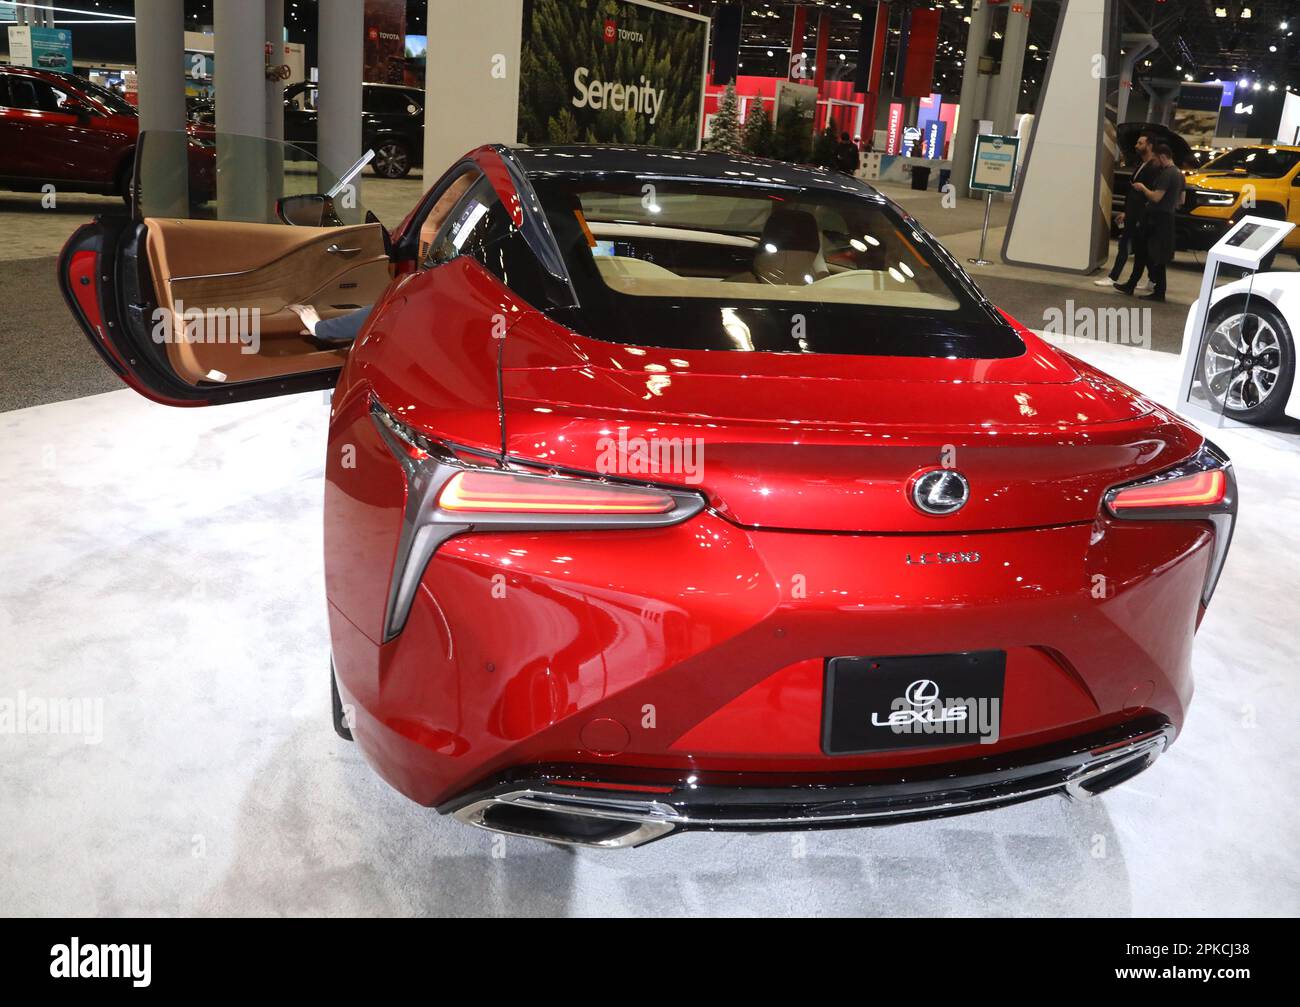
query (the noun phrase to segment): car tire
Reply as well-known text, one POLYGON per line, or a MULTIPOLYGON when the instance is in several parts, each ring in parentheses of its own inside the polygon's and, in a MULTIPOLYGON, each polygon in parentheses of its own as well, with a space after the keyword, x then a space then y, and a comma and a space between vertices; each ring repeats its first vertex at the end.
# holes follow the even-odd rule
POLYGON ((133 206, 134 172, 134 161, 132 160, 123 165, 119 170, 115 186, 117 192, 123 200, 129 210, 133 206))
POLYGON ((379 177, 395 179, 405 177, 411 169, 411 153, 404 142, 394 139, 381 141, 375 148, 375 157, 371 163, 372 171, 379 177))
POLYGON ((1249 300, 1234 298, 1214 306, 1207 323, 1209 331, 1199 365, 1201 385, 1216 407, 1221 407, 1225 416, 1236 421, 1258 424, 1272 421, 1281 415, 1295 379, 1296 347, 1294 337, 1280 312, 1271 304, 1257 296, 1249 300), (1243 369, 1236 366, 1236 356, 1244 347, 1250 354, 1243 369))
POLYGON ((346 722, 346 716, 338 689, 335 669, 331 658, 330 667, 330 679, 333 723, 336 734, 345 741, 353 741, 353 735, 346 722))

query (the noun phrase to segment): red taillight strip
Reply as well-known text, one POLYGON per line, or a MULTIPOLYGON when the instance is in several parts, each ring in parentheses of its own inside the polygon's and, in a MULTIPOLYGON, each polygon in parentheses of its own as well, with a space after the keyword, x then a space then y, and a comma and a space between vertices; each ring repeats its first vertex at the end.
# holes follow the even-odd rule
POLYGON ((1115 511, 1141 508, 1192 507, 1207 507, 1217 505, 1223 501, 1226 488, 1226 479, 1224 471, 1220 469, 1201 472, 1173 479, 1129 487, 1118 491, 1109 499, 1110 507, 1115 511))
POLYGON ((664 514, 674 509, 676 502, 672 496, 659 490, 602 483, 591 480, 526 476, 497 471, 464 471, 453 476, 442 489, 438 499, 438 506, 444 511, 535 514, 664 514))

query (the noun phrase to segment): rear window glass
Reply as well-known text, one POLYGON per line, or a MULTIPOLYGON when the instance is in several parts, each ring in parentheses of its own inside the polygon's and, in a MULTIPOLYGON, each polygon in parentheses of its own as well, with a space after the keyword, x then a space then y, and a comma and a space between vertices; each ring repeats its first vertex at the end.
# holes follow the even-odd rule
POLYGON ((681 348, 1001 357, 1023 353, 1023 345, 1007 325, 993 316, 960 274, 929 246, 924 236, 885 203, 846 193, 768 188, 632 177, 548 176, 533 181, 572 276, 580 304, 576 317, 595 338, 681 348))

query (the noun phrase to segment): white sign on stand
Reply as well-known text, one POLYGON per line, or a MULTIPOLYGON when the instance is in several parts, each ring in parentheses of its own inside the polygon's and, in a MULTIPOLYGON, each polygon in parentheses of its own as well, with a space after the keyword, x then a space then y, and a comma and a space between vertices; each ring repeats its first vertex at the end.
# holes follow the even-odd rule
POLYGON ((1204 392, 1199 383, 1200 362, 1210 334, 1207 330, 1218 273, 1221 266, 1237 267, 1254 275, 1268 256, 1297 225, 1291 222, 1247 215, 1236 223, 1208 252, 1198 300, 1192 322, 1187 328, 1181 353, 1182 376, 1179 388, 1178 411, 1186 416, 1218 427, 1247 425, 1225 417, 1221 409, 1216 407, 1213 397, 1204 392))
POLYGON ((986 205, 978 258, 967 259, 970 264, 981 266, 991 265, 992 261, 985 259, 985 251, 993 193, 1011 193, 1014 189, 1019 142, 1019 138, 988 134, 979 134, 976 138, 969 185, 970 191, 984 191, 986 195, 986 205))

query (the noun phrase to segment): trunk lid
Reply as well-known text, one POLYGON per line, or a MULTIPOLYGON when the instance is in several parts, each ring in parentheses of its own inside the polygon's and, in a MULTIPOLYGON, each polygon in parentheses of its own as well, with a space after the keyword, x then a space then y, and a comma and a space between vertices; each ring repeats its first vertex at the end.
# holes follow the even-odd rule
POLYGON ((722 516, 746 526, 845 532, 961 532, 1056 525, 1095 519, 1105 488, 1174 463, 1195 449, 1196 435, 1134 391, 1022 332, 1027 352, 1011 359, 975 360, 653 349, 588 340, 539 315, 535 323, 512 327, 501 356, 506 451, 512 457, 533 463, 700 490, 722 516), (970 500, 959 512, 944 516, 926 515, 910 502, 910 483, 919 472, 936 467, 957 468, 970 482, 970 500))

